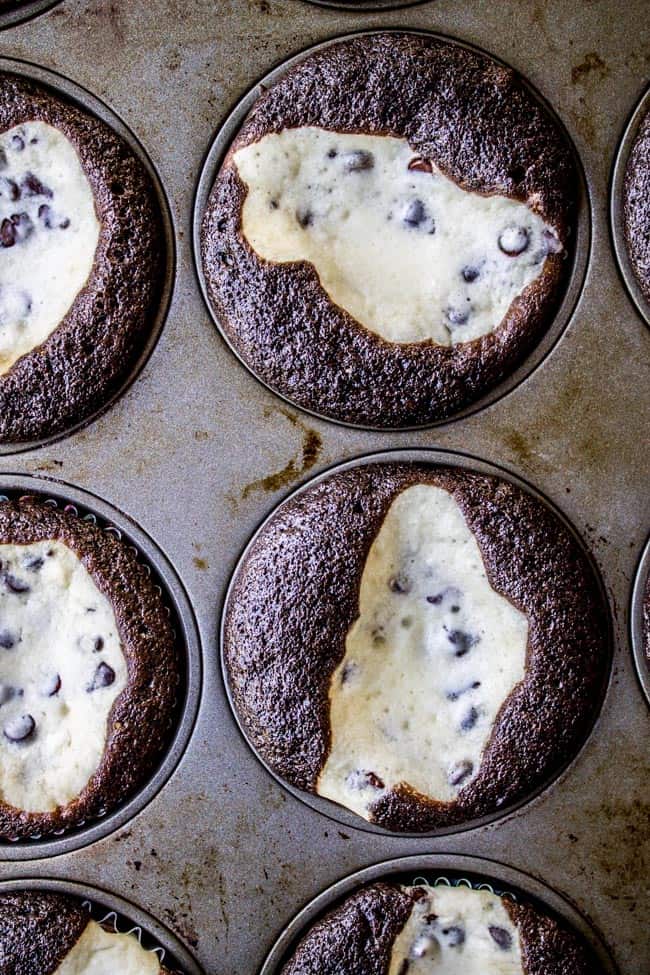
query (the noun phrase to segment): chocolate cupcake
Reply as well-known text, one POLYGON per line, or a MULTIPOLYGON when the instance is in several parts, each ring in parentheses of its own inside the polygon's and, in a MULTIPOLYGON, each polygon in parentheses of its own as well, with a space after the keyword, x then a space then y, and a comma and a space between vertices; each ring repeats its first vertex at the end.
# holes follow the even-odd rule
POLYGON ((344 971, 349 975, 427 975, 439 972, 452 975, 597 975, 602 971, 588 947, 575 932, 526 901, 463 886, 406 886, 377 883, 356 892, 312 927, 299 944, 282 969, 283 975, 330 975, 344 971))
POLYGON ((650 195, 650 115, 647 114, 642 121, 627 163, 623 187, 623 208, 625 241, 629 259, 634 275, 646 300, 650 303, 650 206, 648 202, 650 195))
POLYGON ((597 579, 577 540, 545 504, 511 483, 492 476, 418 463, 376 462, 341 470, 315 482, 280 506, 255 537, 234 576, 224 612, 223 658, 234 708, 250 743, 269 768, 290 785, 333 801, 373 823, 394 831, 431 831, 498 814, 540 789, 575 755, 593 723, 609 668, 608 619, 597 579))
POLYGON ((31 441, 57 434, 89 417, 108 402, 125 382, 145 348, 161 298, 165 269, 163 229, 156 192, 149 173, 124 140, 105 123, 45 88, 12 74, 0 73, 0 440, 7 442, 31 441))
POLYGON ((21 839, 63 832, 106 813, 131 796, 144 783, 155 768, 171 736, 179 684, 179 661, 169 616, 147 568, 138 562, 135 551, 109 532, 74 515, 33 499, 0 503, 0 839, 21 839))
POLYGON ((209 197, 201 228, 202 265, 209 300, 227 338, 244 363, 266 384, 301 407, 342 422, 381 427, 403 427, 446 419, 477 401, 514 370, 551 323, 561 297, 572 248, 570 229, 576 220, 577 174, 567 137, 515 73, 472 49, 430 37, 396 33, 374 33, 329 45, 305 57, 260 95, 229 150, 209 197))
POLYGON ((94 921, 85 905, 75 898, 63 894, 30 890, 10 893, 0 893, 0 938, 2 970, 10 975, 78 975, 86 972, 101 975, 168 975, 155 952, 142 946, 135 932, 120 933, 112 923, 94 921))

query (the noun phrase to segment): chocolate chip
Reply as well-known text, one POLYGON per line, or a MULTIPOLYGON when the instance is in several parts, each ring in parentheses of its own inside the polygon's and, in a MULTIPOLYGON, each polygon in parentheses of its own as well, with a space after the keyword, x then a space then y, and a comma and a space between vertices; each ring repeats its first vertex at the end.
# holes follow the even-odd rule
POLYGON ((20 190, 17 183, 10 178, 2 177, 0 180, 0 198, 4 198, 13 201, 17 200, 20 194, 20 190))
POLYGON ((306 209, 300 209, 296 211, 296 219, 300 226, 304 229, 311 225, 313 222, 313 214, 310 210, 306 209))
POLYGON ((7 168, 8 164, 6 153, 4 149, 0 147, 0 170, 7 168))
POLYGON ((465 932, 463 928, 459 926, 450 926, 450 927, 442 929, 442 935, 444 936, 449 947, 456 947, 462 945, 465 941, 465 932))
POLYGON ((477 280, 480 276, 480 270, 478 267, 469 265, 464 267, 461 271, 461 275, 463 279, 466 283, 472 283, 477 280))
POLYGON ((33 173, 29 172, 25 176, 22 181, 20 187, 22 195, 28 197, 39 196, 43 196, 47 198, 52 198, 53 194, 52 190, 41 182, 33 173))
POLYGON ((78 639, 79 648, 84 652, 89 653, 96 653, 101 651, 105 644, 104 639, 100 636, 92 636, 88 634, 85 634, 78 639))
POLYGON ((54 673, 45 678, 40 687, 40 692, 43 696, 50 697, 57 695, 61 687, 61 679, 59 673, 54 673))
POLYGON ((336 149, 332 148, 328 150, 327 154, 327 158, 332 159, 336 158, 338 154, 336 149))
POLYGON ((345 153, 342 157, 345 168, 348 172, 358 172, 371 170, 374 166, 374 156, 369 151, 363 150, 355 150, 350 152, 345 153))
POLYGON ((7 589, 14 593, 19 594, 25 593, 31 591, 31 588, 29 584, 10 573, 4 573, 3 580, 7 589))
POLYGON ((472 762, 468 760, 464 760, 456 763, 449 769, 448 776, 449 785, 456 786, 460 785, 470 777, 473 772, 474 767, 472 762))
POLYGON ((11 649, 16 645, 17 639, 15 635, 11 631, 7 630, 2 630, 0 633, 0 648, 5 649, 11 649))
POLYGON ((489 925, 488 930, 490 935, 500 949, 507 951, 511 949, 512 945, 512 935, 505 929, 499 926, 489 925))
POLYGON ((425 597, 427 602, 433 605, 438 605, 442 603, 444 595, 442 592, 435 595, 425 597))
POLYGON ((388 584, 390 590, 395 593, 402 594, 406 594, 410 592, 412 588, 412 582, 402 573, 398 573, 395 575, 390 577, 388 584))
POLYGON ((384 782, 372 771, 359 770, 352 773, 348 776, 348 783, 351 788, 361 790, 369 787, 378 791, 384 789, 384 782))
POLYGON ((26 559, 23 564, 25 568, 29 571, 33 572, 37 572, 41 569, 44 564, 44 558, 40 556, 31 556, 26 559))
POLYGON ((460 696, 466 693, 471 690, 476 689, 481 686, 481 681, 475 681, 460 690, 455 691, 451 691, 446 694, 447 700, 454 701, 458 700, 460 696))
POLYGON ((428 160, 421 157, 415 157, 408 163, 408 170, 418 172, 431 174, 433 171, 432 163, 428 160))
POLYGON ((478 642, 478 638, 460 629, 455 629, 447 632, 447 640, 455 647, 455 657, 462 657, 478 642))
POLYGON ((38 211, 38 218, 46 229, 67 229, 70 225, 70 219, 59 217, 48 204, 41 204, 38 211))
POLYGON ((460 612, 460 606, 455 604, 450 607, 450 612, 455 614, 459 612, 460 612))
POLYGON ((422 200, 416 199, 410 202, 404 212, 403 221, 408 227, 416 228, 422 225, 427 219, 427 212, 422 200))
POLYGON ((505 254, 512 257, 517 256, 522 253, 529 247, 530 237, 528 230, 524 227, 510 225, 503 230, 499 236, 498 241, 498 245, 501 251, 505 254))
POLYGON ((11 719, 4 725, 3 730, 4 735, 10 742, 21 742, 26 740, 33 735, 36 725, 33 717, 29 714, 24 714, 11 719))
MULTIPOLYGON (((277 200, 270 200, 269 205, 270 210, 276 210, 280 207, 277 200)), ((219 229, 225 230, 227 226, 227 221, 226 220, 222 221, 219 221, 224 223, 224 226, 219 229)))
POLYGON ((459 309, 461 308, 448 307, 445 313, 447 319, 452 326, 457 327, 466 324, 470 316, 470 308, 459 309))
POLYGON ((7 684, 0 683, 0 706, 5 704, 14 699, 23 695, 23 691, 7 684))
POLYGON ((12 215, 10 218, 5 218, 0 226, 0 246, 4 248, 11 247, 26 240, 32 233, 34 229, 33 222, 27 213, 23 212, 12 215))
POLYGON ((23 151, 25 147, 25 142, 22 136, 14 134, 11 139, 11 144, 12 148, 16 151, 23 151))
POLYGON ((463 731, 469 731, 475 726, 478 720, 479 716, 478 710, 473 705, 466 714, 461 723, 459 728, 463 731))
POLYGON ((87 687, 87 691, 92 692, 98 689, 112 685, 115 680, 115 670, 104 662, 101 662, 96 669, 92 682, 87 687))
POLYGON ((358 671, 358 666, 355 662, 351 661, 346 663, 341 673, 341 684, 344 684, 349 681, 352 676, 358 671))

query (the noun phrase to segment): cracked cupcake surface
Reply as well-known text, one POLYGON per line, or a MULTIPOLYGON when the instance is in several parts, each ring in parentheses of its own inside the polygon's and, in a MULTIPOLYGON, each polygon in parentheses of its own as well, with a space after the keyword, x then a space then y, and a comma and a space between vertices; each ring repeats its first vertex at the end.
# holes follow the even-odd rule
POLYGON ((351 895, 312 927, 301 940, 282 969, 283 975, 331 975, 344 971, 349 975, 472 975, 598 975, 601 969, 583 940, 564 924, 520 898, 501 897, 488 890, 475 890, 466 886, 426 885, 405 886, 389 883, 375 883, 351 895))
POLYGON ((0 440, 18 442, 47 437, 79 423, 106 404, 128 377, 146 344, 160 302, 165 262, 162 224, 155 190, 143 163, 109 126, 44 88, 10 74, 0 73, 0 440))
POLYGON ((623 191, 623 206, 625 239, 629 257, 635 277, 646 300, 650 303, 650 207, 648 203, 650 192, 650 112, 642 121, 627 163, 623 191))
POLYGON ((101 815, 132 795, 152 772, 170 737, 176 713, 180 666, 168 615, 147 570, 139 564, 132 550, 107 532, 75 516, 35 501, 0 503, 0 835, 9 838, 37 836, 65 830, 101 815))
POLYGON ((121 933, 111 921, 99 922, 93 919, 84 905, 74 897, 62 894, 29 890, 12 893, 0 893, 0 960, 8 966, 7 971, 19 975, 115 975, 168 975, 167 969, 162 966, 157 953, 144 947, 136 933, 121 933))
POLYGON ((594 719, 609 666, 606 609, 590 564, 572 535, 541 501, 497 478, 434 466, 385 462, 365 465, 330 475, 281 505, 253 542, 235 576, 225 611, 224 655, 234 706, 251 744, 275 773, 297 788, 326 797, 370 821, 395 831, 425 831, 468 822, 509 807, 539 789, 575 755, 594 719))
POLYGON ((567 138, 513 72, 474 52, 430 38, 379 33, 337 43, 308 56, 262 93, 239 131, 215 181, 202 221, 202 259, 210 301, 227 336, 245 363, 266 383, 301 406, 338 420, 375 426, 405 426, 449 417, 487 393, 520 362, 554 319, 573 248, 570 230, 577 202, 577 175, 567 138))

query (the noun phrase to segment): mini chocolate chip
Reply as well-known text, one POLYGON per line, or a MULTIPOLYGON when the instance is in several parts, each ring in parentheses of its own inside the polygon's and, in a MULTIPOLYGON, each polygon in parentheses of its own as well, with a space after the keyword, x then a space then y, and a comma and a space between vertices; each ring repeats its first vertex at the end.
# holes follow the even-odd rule
POLYGON ((7 589, 14 593, 19 594, 31 591, 31 588, 29 584, 10 573, 4 573, 3 580, 7 589))
POLYGON ((459 926, 450 926, 450 927, 442 929, 442 934, 450 947, 456 947, 462 945, 465 940, 465 932, 463 928, 459 926))
POLYGON ((41 182, 33 173, 29 172, 25 176, 22 181, 20 187, 22 195, 27 197, 40 196, 44 196, 47 198, 52 198, 53 194, 52 190, 41 182))
POLYGON ((67 218, 60 218, 48 204, 41 204, 38 211, 38 218, 46 229, 67 229, 70 225, 70 220, 67 218))
POLYGON ((359 770, 352 773, 348 776, 348 783, 351 788, 361 790, 369 787, 378 790, 384 789, 384 782, 372 771, 359 770))
POLYGON ((19 198, 20 192, 18 185, 15 181, 9 178, 3 177, 0 180, 0 198, 5 198, 14 201, 19 198))
POLYGON ((455 647, 455 657, 462 657, 478 642, 478 638, 460 629, 455 629, 448 632, 447 637, 448 641, 455 647))
POLYGON ((33 735, 36 725, 33 717, 29 714, 24 714, 11 719, 4 725, 3 732, 5 737, 12 742, 20 742, 24 741, 33 735))
POLYGON ((16 151, 23 151, 25 147, 25 142, 22 136, 14 134, 11 139, 11 144, 12 148, 16 151))
POLYGON ((460 690, 455 691, 451 691, 446 694, 447 699, 451 701, 458 700, 460 696, 466 693, 471 690, 476 689, 481 686, 481 681, 475 681, 460 690))
POLYGON ((460 612, 460 606, 455 604, 450 607, 450 612, 455 614, 459 612, 460 612))
POLYGON ((477 267, 468 265, 463 268, 461 272, 461 276, 466 283, 472 283, 477 280, 480 276, 480 269, 477 267))
POLYGON ((104 639, 100 636, 97 636, 94 641, 93 652, 96 653, 101 651, 104 647, 105 643, 104 639))
POLYGON ((115 680, 115 671, 109 665, 102 661, 98 666, 94 674, 92 682, 87 686, 87 691, 92 692, 98 689, 112 685, 115 680))
POLYGON ((512 945, 512 935, 505 929, 499 926, 489 925, 488 930, 490 935, 500 949, 507 951, 511 949, 512 945))
POLYGON ((467 731, 474 727, 478 721, 479 715, 478 711, 473 705, 467 713, 461 722, 460 727, 462 731, 467 731))
POLYGON ((342 158, 344 163, 345 169, 349 172, 358 172, 371 170, 374 166, 374 156, 369 151, 363 150, 355 150, 344 154, 342 158))
POLYGON ((435 595, 426 597, 427 602, 433 605, 438 605, 442 603, 444 595, 442 592, 435 595))
POLYGON ((466 324, 470 316, 470 308, 461 309, 452 307, 448 307, 445 312, 447 319, 451 325, 457 327, 466 324))
POLYGON ((0 683, 0 706, 5 704, 14 699, 23 695, 23 691, 7 684, 0 683))
POLYGON ((346 663, 341 673, 341 684, 344 684, 349 681, 352 676, 358 671, 358 666, 355 662, 351 661, 346 663))
POLYGON ((5 649, 12 649, 15 645, 17 641, 16 637, 13 633, 8 630, 2 630, 0 633, 0 648, 5 649))
POLYGON ((11 247, 26 240, 33 232, 34 226, 28 214, 24 212, 14 214, 9 218, 5 218, 0 226, 0 246, 6 248, 11 247))
POLYGON ((0 147, 0 170, 7 168, 8 164, 6 153, 4 149, 0 147))
POLYGON ((408 227, 416 228, 425 222, 427 218, 426 208, 421 200, 415 199, 410 202, 404 212, 403 221, 408 227))
POLYGON ((390 577, 388 584, 390 590, 395 593, 402 594, 406 594, 410 592, 412 588, 412 582, 402 573, 398 573, 395 575, 390 577))
POLYGON ((277 200, 271 200, 269 203, 269 208, 272 210, 277 210, 279 207, 277 200))
POLYGON ((24 563, 24 567, 29 571, 33 572, 37 572, 41 569, 44 564, 44 558, 40 556, 33 556, 26 559, 24 563))
POLYGON ((306 209, 301 209, 296 211, 296 219, 300 226, 304 229, 311 225, 313 222, 313 214, 310 210, 306 209))
POLYGON ((40 687, 40 691, 43 696, 50 697, 57 695, 61 687, 61 679, 59 673, 53 673, 43 681, 40 687))
POLYGON ((336 149, 332 148, 328 150, 327 154, 327 158, 332 159, 336 158, 338 154, 336 149))
POLYGON ((448 781, 450 785, 455 786, 460 785, 467 780, 472 773, 474 767, 472 762, 468 760, 464 760, 456 763, 451 767, 448 773, 448 781))
POLYGON ((503 230, 499 236, 498 241, 498 245, 501 251, 505 254, 512 257, 517 256, 522 253, 529 247, 530 237, 528 230, 524 227, 510 225, 503 230))
POLYGON ((418 172, 430 174, 433 172, 432 162, 421 157, 415 157, 408 163, 408 170, 418 172))
POLYGON ((0 225, 0 247, 7 248, 14 246, 16 242, 16 237, 14 225, 10 219, 5 218, 0 225))

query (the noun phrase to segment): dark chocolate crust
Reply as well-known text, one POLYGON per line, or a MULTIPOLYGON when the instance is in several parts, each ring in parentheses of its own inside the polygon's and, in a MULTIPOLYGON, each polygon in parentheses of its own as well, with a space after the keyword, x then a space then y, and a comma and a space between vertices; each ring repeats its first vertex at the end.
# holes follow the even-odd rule
POLYGON ((650 197, 650 114, 647 114, 641 124, 627 163, 624 184, 624 230, 629 259, 635 276, 646 300, 650 302, 650 205, 648 201, 650 197))
POLYGON ((434 484, 452 493, 478 543, 492 587, 527 614, 530 623, 525 677, 503 704, 477 775, 451 803, 434 802, 402 787, 379 799, 372 809, 374 822, 394 831, 426 831, 470 821, 520 801, 543 785, 574 756, 592 725, 609 669, 608 614, 591 567, 574 537, 545 505, 505 480, 457 469, 395 462, 363 465, 333 474, 282 505, 254 541, 234 580, 225 611, 224 656, 234 706, 253 747, 272 770, 299 789, 314 792, 330 748, 328 692, 332 674, 344 656, 347 632, 358 615, 359 587, 368 551, 395 496, 415 483, 434 484))
POLYGON ((570 252, 570 228, 575 222, 577 175, 567 139, 514 72, 475 52, 431 38, 399 33, 376 33, 341 42, 308 57, 262 95, 244 123, 212 189, 202 223, 202 261, 211 305, 235 350, 260 379, 298 405, 337 420, 368 426, 401 427, 444 419, 472 404, 515 368, 550 324, 563 290, 562 285, 569 263, 560 253, 548 256, 541 276, 514 301, 504 319, 492 334, 449 348, 430 343, 392 344, 366 329, 328 298, 311 263, 277 264, 260 260, 243 237, 241 219, 246 190, 236 171, 231 155, 239 148, 285 128, 312 125, 344 132, 363 132, 407 138, 416 155, 430 159, 465 189, 487 194, 498 193, 530 202, 544 219, 554 225, 565 248, 570 252))
POLYGON ((176 715, 180 676, 180 665, 173 630, 161 597, 147 571, 130 548, 112 534, 69 513, 32 499, 0 503, 0 544, 27 544, 43 540, 59 540, 76 553, 100 590, 110 601, 114 610, 128 671, 127 685, 115 701, 108 717, 106 748, 99 767, 79 796, 68 804, 48 813, 26 813, 0 801, 0 837, 6 839, 45 835, 77 826, 108 811, 133 794, 152 772, 169 740, 176 715))
MULTIPOLYGON (((367 887, 350 896, 311 928, 300 942, 283 968, 282 975, 337 975, 343 971, 352 975, 388 975, 392 947, 410 915, 413 898, 400 889, 385 883, 378 883, 367 887)), ((513 922, 519 930, 525 975, 600 975, 601 969, 588 947, 576 933, 521 899, 516 902, 504 897, 504 904, 513 922)))
POLYGON ((57 893, 34 891, 18 891, 0 894, 0 974, 5 975, 51 975, 57 968, 82 935, 90 919, 90 915, 76 898, 57 893))
POLYGON ((24 122, 38 120, 58 128, 75 147, 91 187, 101 228, 93 269, 86 284, 57 328, 42 345, 20 358, 0 380, 0 440, 7 442, 27 441, 55 435, 91 416, 109 401, 129 375, 145 345, 160 298, 164 275, 164 238, 158 200, 150 176, 125 142, 106 124, 42 87, 10 74, 0 73, 0 130, 5 131, 24 122))
POLYGON ((650 572, 646 580, 643 601, 643 618, 642 622, 643 642, 646 658, 650 664, 650 572))

